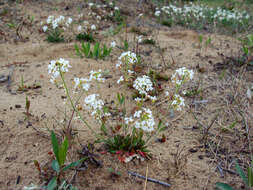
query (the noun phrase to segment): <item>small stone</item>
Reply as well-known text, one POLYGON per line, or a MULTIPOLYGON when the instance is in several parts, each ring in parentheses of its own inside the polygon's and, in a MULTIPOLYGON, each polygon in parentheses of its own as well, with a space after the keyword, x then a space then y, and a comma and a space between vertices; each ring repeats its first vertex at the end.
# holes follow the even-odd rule
POLYGON ((20 107, 21 109, 21 105, 17 104, 16 103, 15 108, 19 109, 20 107))

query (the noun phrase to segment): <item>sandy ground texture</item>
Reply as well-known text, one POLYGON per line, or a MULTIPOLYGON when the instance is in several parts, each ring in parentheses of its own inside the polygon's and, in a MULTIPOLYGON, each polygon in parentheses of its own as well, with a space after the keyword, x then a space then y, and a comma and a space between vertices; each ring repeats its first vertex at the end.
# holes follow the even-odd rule
MULTIPOLYGON (((80 189, 144 189, 145 181, 128 175, 129 170, 171 184, 170 189, 176 190, 203 189, 214 189, 216 182, 226 182, 238 189, 244 188, 242 182, 235 172, 234 162, 237 158, 242 167, 246 167, 250 160, 249 140, 252 136, 253 107, 252 102, 247 98, 246 93, 253 81, 252 68, 245 66, 231 66, 232 58, 240 54, 240 44, 235 38, 214 34, 203 34, 205 40, 210 36, 213 42, 206 48, 199 49, 197 32, 180 28, 170 28, 159 26, 148 26, 149 19, 143 18, 140 28, 153 38, 163 51, 162 55, 151 45, 140 44, 139 49, 145 64, 143 74, 150 68, 158 72, 170 77, 175 69, 182 67, 193 69, 195 73, 194 81, 186 85, 185 89, 198 89, 199 93, 185 98, 187 107, 181 112, 176 112, 174 117, 170 118, 163 92, 158 95, 159 100, 154 104, 145 101, 145 106, 153 109, 157 124, 160 118, 169 124, 164 133, 166 139, 164 143, 159 142, 160 134, 150 144, 152 159, 141 162, 136 160, 126 164, 120 162, 115 154, 104 153, 104 147, 100 144, 95 144, 94 151, 97 160, 101 161, 103 167, 98 167, 93 163, 88 163, 88 169, 78 172, 73 184, 80 189), (116 175, 108 171, 109 167, 122 175, 116 175), (169 63, 169 68, 164 66, 164 62, 169 63)), ((71 113, 63 90, 50 83, 47 66, 51 60, 62 58, 69 60, 72 67, 66 75, 67 85, 72 89, 74 77, 88 77, 90 70, 102 69, 107 75, 105 82, 99 88, 94 84, 91 91, 99 93, 102 99, 111 106, 115 106, 117 92, 125 93, 127 109, 130 113, 134 106, 134 102, 131 97, 133 92, 126 86, 115 83, 122 74, 115 67, 118 57, 123 51, 117 46, 112 52, 112 56, 103 60, 98 60, 76 57, 74 46, 75 40, 57 44, 45 42, 46 36, 41 30, 39 22, 46 19, 48 15, 57 14, 76 17, 76 5, 81 6, 81 12, 85 13, 90 9, 83 3, 65 1, 25 1, 21 4, 5 3, 1 6, 9 10, 8 14, 2 17, 1 22, 6 22, 11 18, 19 21, 29 14, 35 16, 35 25, 24 25, 20 31, 21 39, 13 29, 1 28, 0 61, 0 78, 8 77, 0 83, 0 189, 7 190, 21 189, 31 183, 39 184, 41 180, 32 160, 37 160, 43 165, 49 164, 50 160, 51 143, 48 129, 55 129, 56 133, 61 134, 62 122, 66 116, 70 117, 71 113), (26 96, 30 101, 30 117, 26 120, 26 96), (19 90, 22 78, 27 89, 23 91, 19 90), (56 12, 52 7, 56 7, 61 13, 56 12), (69 7, 68 11, 63 9, 69 7)), ((72 123, 72 127, 77 134, 69 151, 67 161, 69 162, 79 158, 78 151, 82 150, 82 146, 94 142, 95 138, 82 122, 76 119, 72 123)), ((120 45, 126 33, 122 32, 114 36, 103 37, 103 31, 112 24, 104 21, 98 29, 97 38, 102 42, 108 44, 113 40, 120 45)), ((136 25, 135 17, 130 18, 127 34, 131 48, 135 46, 133 40, 136 34, 130 31, 131 26, 136 25)), ((96 131, 100 130, 91 116, 82 110, 83 115, 96 131)), ((146 189, 167 189, 169 188, 152 182, 147 182, 146 189)), ((162 90, 171 88, 168 81, 161 81, 162 90)), ((65 178, 70 179, 76 171, 72 170, 65 178)), ((136 13, 144 11, 141 7, 136 13)), ((130 7, 129 12, 135 9, 130 7)), ((123 2, 120 6, 126 6, 123 2)), ((80 102, 83 102, 84 95, 80 102)))

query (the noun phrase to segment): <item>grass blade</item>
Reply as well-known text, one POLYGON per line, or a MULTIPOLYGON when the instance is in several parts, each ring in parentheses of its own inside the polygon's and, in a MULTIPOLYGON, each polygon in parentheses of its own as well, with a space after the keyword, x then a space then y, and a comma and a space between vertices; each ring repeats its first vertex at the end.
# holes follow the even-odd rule
POLYGON ((60 167, 59 164, 57 160, 53 160, 52 164, 52 168, 55 169, 53 170, 57 172, 58 175, 60 171, 60 167))
POLYGON ((227 184, 218 182, 217 184, 216 182, 216 187, 221 190, 233 190, 233 188, 227 184))
POLYGON ((57 139, 54 132, 52 130, 51 132, 51 140, 53 148, 53 151, 57 161, 59 162, 59 147, 57 139))
POLYGON ((236 164, 235 165, 237 173, 239 174, 242 179, 244 183, 244 184, 248 186, 248 181, 247 177, 246 177, 244 172, 240 167, 237 161, 236 160, 236 164))
POLYGON ((59 150, 59 164, 60 166, 64 165, 64 163, 66 159, 68 148, 68 144, 69 146, 68 141, 66 137, 65 139, 61 146, 59 150))
POLYGON ((49 190, 54 190, 57 186, 57 180, 56 176, 52 178, 48 184, 46 189, 49 190))

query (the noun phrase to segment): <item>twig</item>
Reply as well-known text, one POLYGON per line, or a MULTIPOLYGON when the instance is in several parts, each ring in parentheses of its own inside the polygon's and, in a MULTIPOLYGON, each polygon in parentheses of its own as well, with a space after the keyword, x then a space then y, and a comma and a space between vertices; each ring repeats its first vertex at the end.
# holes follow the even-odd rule
POLYGON ((250 155, 252 160, 252 157, 253 159, 252 152, 251 141, 250 140, 249 127, 246 119, 242 111, 240 109, 239 113, 243 119, 243 122, 246 130, 248 143, 249 144, 248 147, 249 145, 249 150, 251 155, 250 155))
POLYGON ((146 190, 147 181, 148 175, 148 165, 147 163, 146 172, 146 176, 144 177, 146 177, 144 186, 144 190, 146 190))
POLYGON ((215 116, 208 127, 204 129, 204 134, 201 140, 201 141, 206 140, 206 138, 210 129, 213 125, 217 118, 218 118, 220 110, 215 116))
POLYGON ((40 131, 35 127, 32 125, 30 125, 38 134, 47 139, 50 139, 50 136, 40 131))
POLYGON ((198 101, 196 100, 192 103, 195 104, 201 104, 208 103, 208 100, 202 100, 198 101))
POLYGON ((28 64, 28 61, 24 61, 26 62, 13 62, 13 63, 1 66, 3 68, 4 67, 8 67, 14 65, 19 65, 28 64))
POLYGON ((128 175, 129 174, 136 177, 147 180, 148 181, 156 183, 162 185, 169 187, 171 187, 171 184, 169 184, 165 182, 160 181, 152 178, 146 178, 146 177, 134 172, 128 171, 128 175))
POLYGON ((71 184, 75 183, 76 176, 77 174, 77 170, 75 170, 75 171, 70 180, 69 179, 70 183, 71 184))

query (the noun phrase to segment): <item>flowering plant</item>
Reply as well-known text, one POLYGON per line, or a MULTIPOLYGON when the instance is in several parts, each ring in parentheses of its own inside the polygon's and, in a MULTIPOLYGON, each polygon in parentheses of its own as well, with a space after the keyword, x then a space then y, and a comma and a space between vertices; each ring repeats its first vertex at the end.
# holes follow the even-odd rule
POLYGON ((48 35, 47 40, 50 42, 63 42, 64 40, 64 36, 62 35, 63 31, 71 25, 73 20, 69 17, 70 18, 65 18, 64 16, 60 15, 60 16, 56 18, 55 16, 51 15, 49 16, 48 17, 46 23, 47 24, 42 27, 43 32, 47 33, 48 35))
MULTIPOLYGON (((171 78, 172 84, 175 85, 175 94, 171 94, 167 91, 165 91, 165 95, 169 100, 169 108, 172 112, 172 110, 182 111, 183 107, 185 106, 184 99, 184 98, 179 95, 180 88, 181 88, 183 84, 184 84, 190 80, 193 80, 194 74, 194 72, 184 67, 177 69, 171 78)), ((184 91, 183 93, 185 93, 184 91)))
POLYGON ((130 77, 130 75, 134 73, 133 69, 133 65, 137 63, 138 61, 136 54, 132 52, 128 51, 127 52, 123 52, 118 59, 118 63, 116 64, 116 68, 120 68, 123 73, 124 73, 124 77, 122 76, 118 82, 119 83, 124 80, 127 81, 130 77))
MULTIPOLYGON (((76 113, 78 117, 94 134, 99 142, 104 142, 110 152, 115 153, 120 151, 121 161, 127 162, 136 157, 142 159, 146 157, 148 152, 147 145, 151 138, 152 137, 163 129, 161 121, 157 128, 155 122, 151 109, 139 106, 132 115, 127 116, 125 105, 125 99, 124 95, 117 95, 119 104, 122 108, 119 115, 121 123, 117 125, 115 129, 111 126, 111 130, 108 130, 108 118, 112 116, 110 109, 106 107, 104 102, 97 93, 92 94, 88 94, 88 92, 91 87, 91 82, 96 80, 96 84, 101 83, 105 81, 101 70, 95 71, 90 71, 88 78, 74 78, 74 87, 75 91, 81 90, 85 92, 86 96, 84 99, 83 109, 78 108, 70 94, 69 90, 66 84, 64 75, 72 67, 67 60, 61 58, 58 60, 52 60, 48 66, 48 72, 51 77, 50 82, 57 84, 57 78, 60 76, 66 94, 73 110, 72 116, 76 113), (80 110, 86 110, 95 120, 98 125, 100 125, 100 129, 102 133, 98 133, 94 128, 89 125, 80 112, 80 110)), ((153 90, 153 84, 148 76, 145 75, 141 77, 138 77, 134 83, 134 88, 139 91, 139 93, 146 97, 151 98, 151 97, 148 93, 153 90)), ((121 60, 129 63, 133 63, 137 60, 134 54, 128 53, 119 60, 121 60)), ((67 127, 66 132, 71 132, 70 123, 67 127)))

